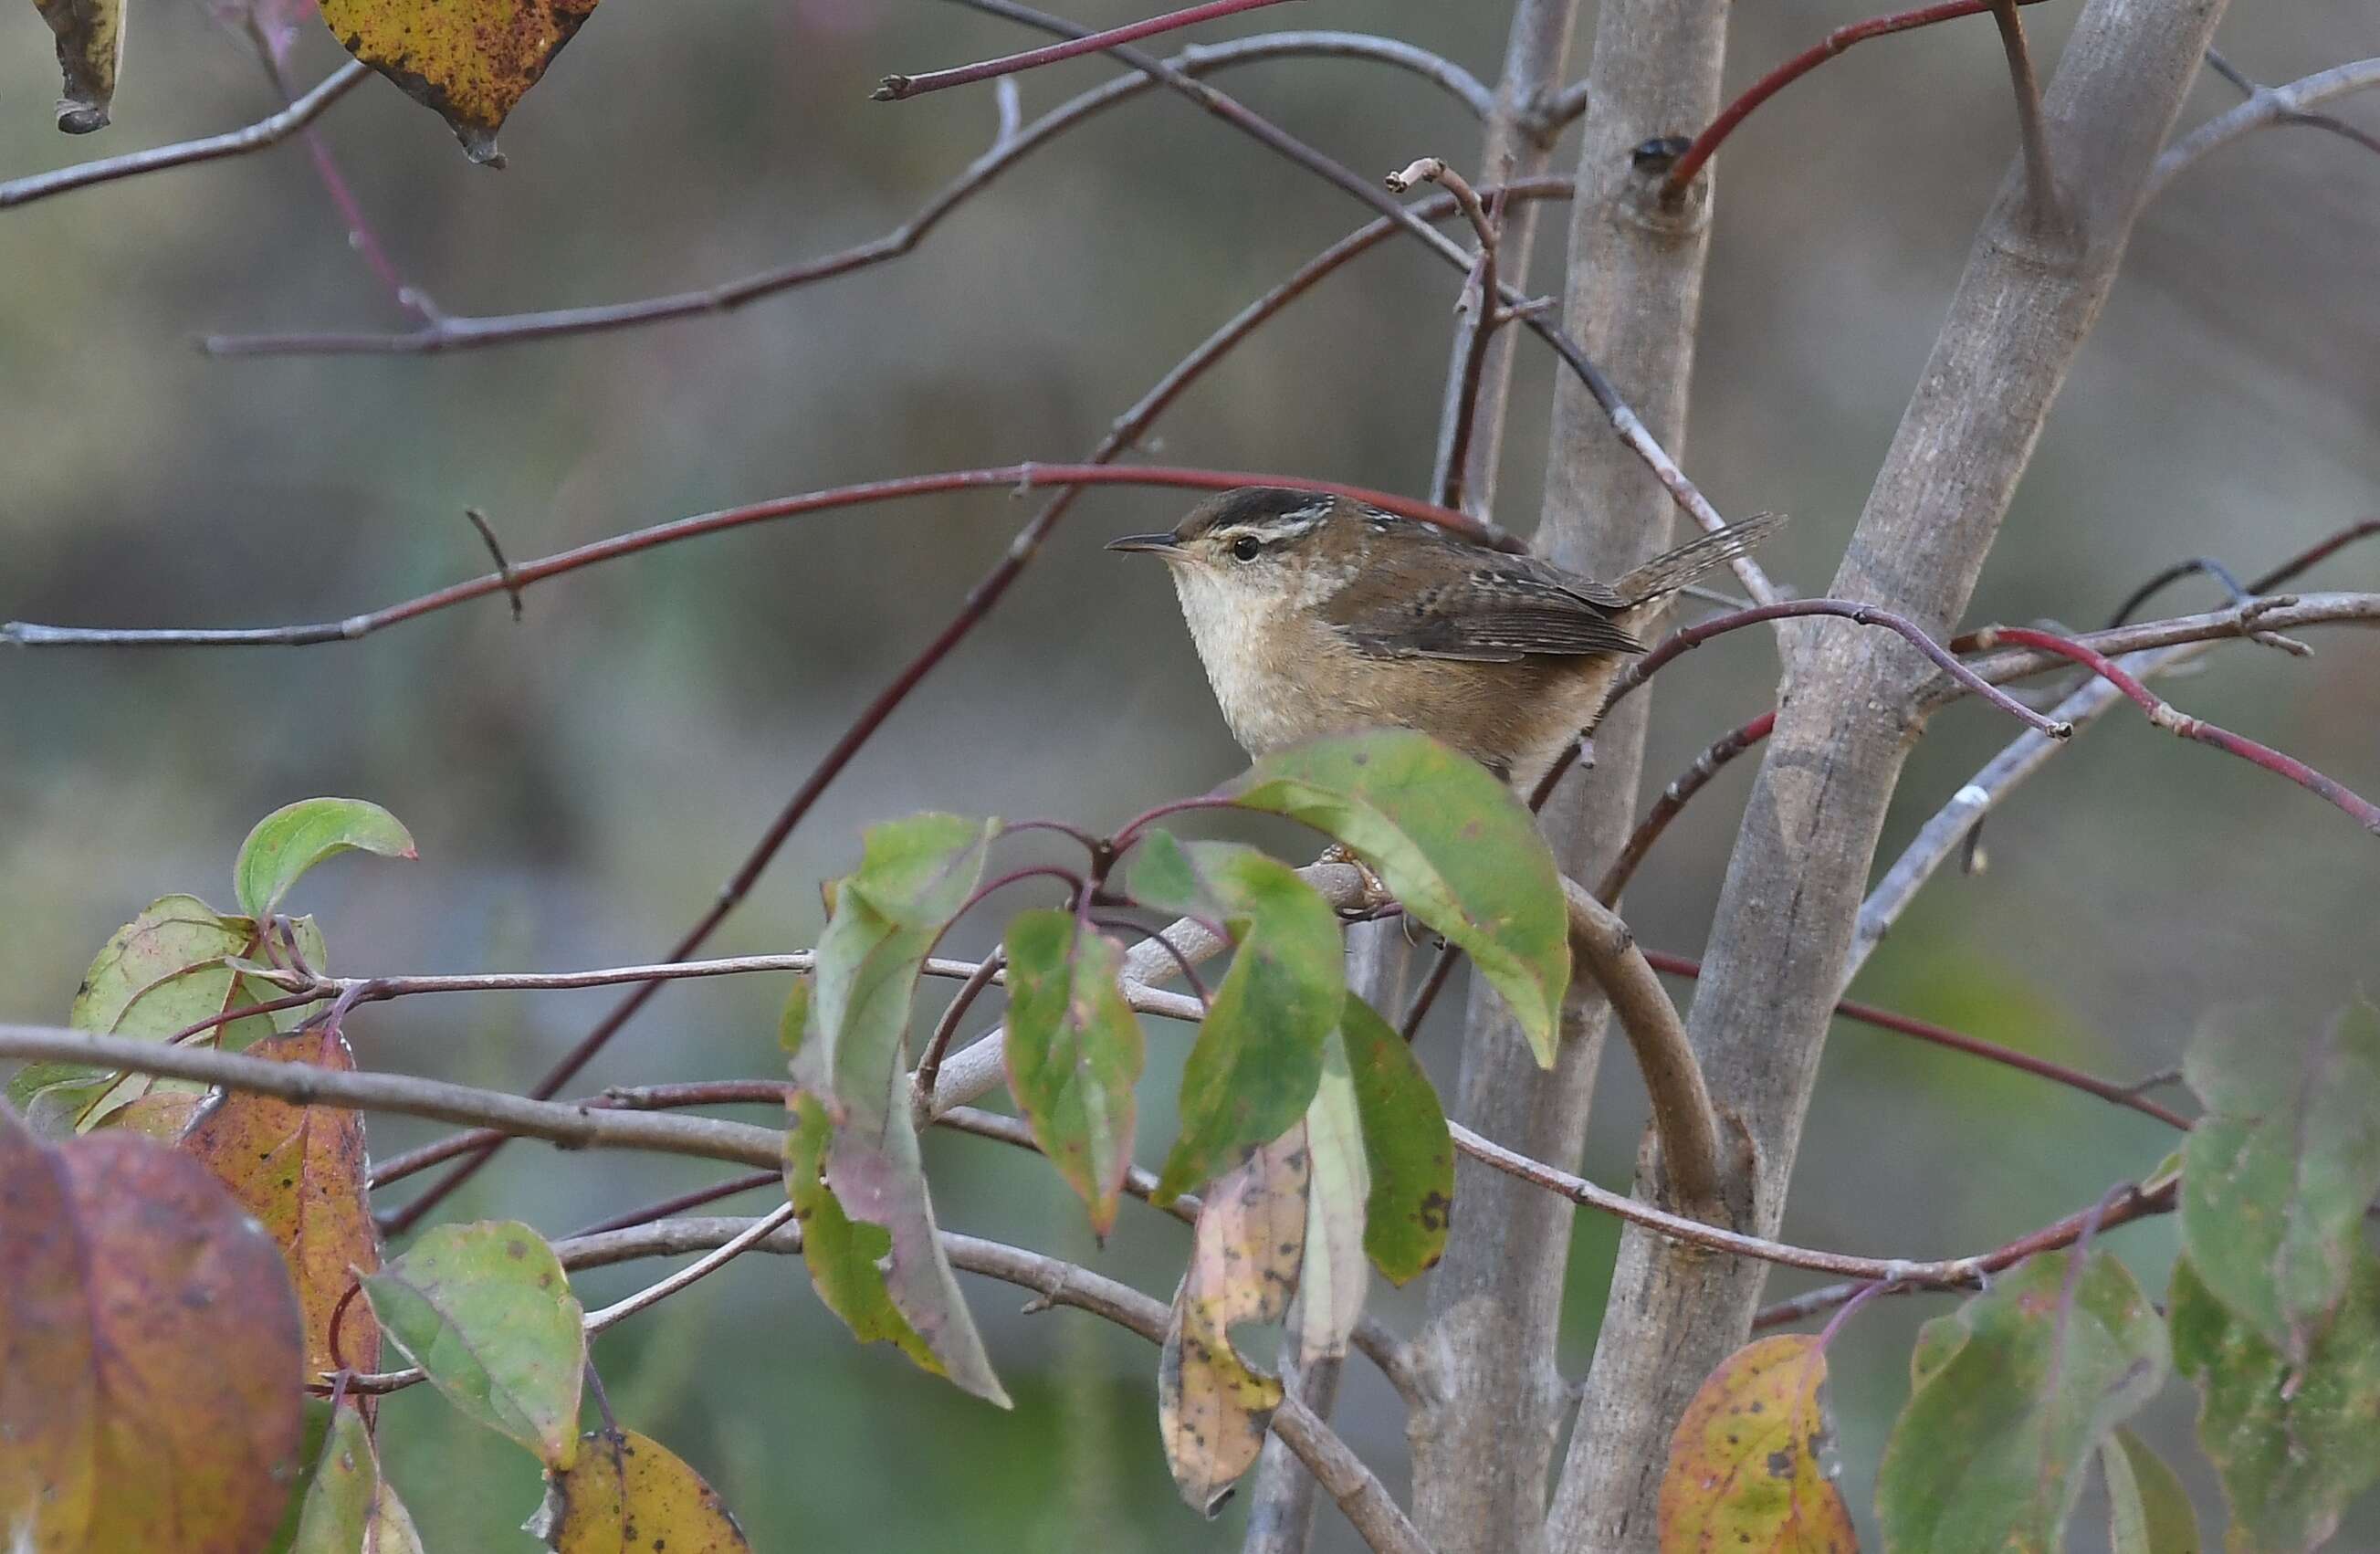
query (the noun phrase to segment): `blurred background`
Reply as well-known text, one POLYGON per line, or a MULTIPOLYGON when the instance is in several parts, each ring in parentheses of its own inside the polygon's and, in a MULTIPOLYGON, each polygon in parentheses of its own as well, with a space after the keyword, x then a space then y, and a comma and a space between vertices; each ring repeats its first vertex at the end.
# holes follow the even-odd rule
MULTIPOLYGON (((77 624, 241 625, 340 617, 487 570, 463 508, 482 508, 516 560, 712 506, 911 471, 1078 455, 1183 352, 1365 212, 1166 93, 1149 93, 1041 150, 901 261, 711 320, 450 357, 212 360, 192 347, 201 334, 410 323, 358 255, 300 143, 0 212, 0 617, 77 624)), ((343 860, 300 887, 348 973, 560 968, 650 959, 692 921, 820 753, 997 559, 1029 506, 985 492, 784 521, 667 549, 533 589, 520 625, 493 599, 352 643, 303 650, 0 654, 0 1019, 62 1020, 82 968, 111 929, 169 890, 226 899, 234 849, 266 809, 316 793, 371 797, 410 823, 421 861, 343 860)), ((454 312, 608 302, 721 280, 840 248, 893 226, 991 140, 988 88, 874 105, 874 81, 1041 41, 930 0, 606 6, 504 128, 509 171, 469 166, 441 122, 374 78, 319 126, 403 276, 454 312)), ((2380 159, 2314 130, 2278 129, 2216 153, 2153 206, 2018 497, 1970 618, 2092 625, 2163 563, 2203 552, 2252 574, 2380 504, 2380 159)), ((2374 854, 2334 809, 2119 710, 2020 793, 1987 830, 1989 871, 1932 884, 1860 981, 1858 995, 2120 1078, 2169 1067, 2210 1002, 2268 995, 2318 1016, 2373 975, 2374 854)), ((968 1281, 1017 1412, 1003 1417, 842 1331, 792 1265, 750 1257, 597 1346, 617 1412, 708 1474, 762 1548, 1229 1549, 1244 1512, 1205 1524, 1177 1501, 1156 1445, 1153 1350, 1081 1315, 1016 1316, 1017 1291, 968 1281)), ((1781 94, 1725 151, 1686 466, 1723 511, 1794 515, 1763 561, 1793 588, 1825 587, 2015 141, 1996 36, 1978 20, 1869 43, 1781 94)), ((1171 524, 1176 493, 1093 492, 1001 607, 866 747, 714 943, 722 953, 807 946, 865 824, 925 807, 1107 825, 1238 769, 1159 568, 1100 553, 1105 537, 1171 524)), ((1925 1257, 1996 1245, 2153 1168, 2173 1142, 2151 1120, 1975 1062, 1847 1026, 1831 1040, 1786 1233, 1807 1244, 1925 1257)), ((1160 423, 1163 459, 1424 488, 1457 278, 1390 244, 1297 304, 1160 423)), ((53 131, 50 38, 29 6, 0 20, 0 177, 248 124, 276 105, 252 54, 192 0, 148 0, 136 20, 112 129, 78 141, 53 131)), ((2334 631, 2307 662, 2228 645, 2167 694, 2371 792, 2380 789, 2380 640, 2334 631)), ((1427 83, 1358 61, 1293 61, 1240 69, 1220 84, 1367 175, 1428 153, 1476 158, 1468 117, 1427 83)), ((1184 1257, 1179 1226, 1134 1211, 1102 1252, 1050 1172, 995 1144, 937 1136, 929 1158, 943 1223, 1077 1257, 1163 1296, 1184 1257)), ((433 1548, 528 1548, 536 1471, 418 1390, 387 1402, 389 1471, 433 1548)), ((404 1002, 352 1021, 366 1064, 524 1087, 611 1004, 593 994, 404 1002)), ((775 984, 743 979, 667 989, 585 1075, 587 1085, 779 1073, 775 984)), ((556 1232, 714 1177, 693 1163, 515 1147, 451 1208, 556 1232)), ((1702 797, 1631 887, 1631 917, 1647 944, 1698 953, 1752 762, 1702 797)), ((1863 1517, 1926 1297, 1871 1305, 1833 1347, 1844 1482, 1863 1517)), ((1649 783, 1769 701, 1774 651, 1746 632, 1661 677, 1649 783)), ((1413 40, 1493 80, 1509 6, 1312 0, 1235 29, 1356 27, 1413 40)), ((2369 4, 2237 7, 2222 46, 2267 83, 2380 51, 2369 4)), ((2011 734, 1973 703, 1940 717, 1909 769, 1887 855, 2011 734)), ((1835 0, 1742 10, 1729 72, 1738 86, 1867 7, 1835 0)), ((1524 346, 1498 519, 1534 523, 1552 365, 1524 346)), ((1616 1237, 1608 1220, 1579 1220, 1565 1366, 1585 1368, 1616 1237)), ((1385 1388, 1354 1366, 1341 1427, 1401 1487, 1405 1446, 1385 1388)), ((1586 1169, 1624 1184, 1643 1116, 1624 1062, 1610 1063, 1586 1169)), ((1167 1139, 1182 1034, 1153 1026, 1144 1158, 1167 1139)), ((2214 1512, 2179 1387, 2149 1421, 2214 1512)), ((1114 72, 1092 60, 1024 78, 1028 113, 1114 72)), ((2160 1290, 2173 1232, 2150 1222, 2115 1240, 2160 1290)), ((2377 544, 2329 562, 2309 586, 2380 588, 2377 544)), ((2073 15, 2064 0, 2026 11, 2046 73, 2073 15)), ((310 27, 290 68, 310 84, 344 57, 310 27)), ((1078 0, 1070 16, 1103 26, 1149 12, 1132 0, 1078 0)), ((650 1266, 588 1275, 590 1302, 655 1277, 650 1266)), ((436 1131, 375 1118, 376 1156, 436 1131)), ((1559 286, 1560 216, 1550 218, 1536 286, 1559 286)), ((2209 75, 2185 123, 2238 100, 2209 75)), ((1427 1061, 1451 1073, 1451 1026, 1425 1037, 1427 1061)), ((2337 1546, 2380 1548, 2371 1508, 2337 1546)), ((1378 1308, 1409 1325, 1420 1297, 1381 1292, 1378 1308)), ((2177 611, 2216 597, 2202 578, 2167 596, 2177 611)), ((973 953, 998 932, 990 914, 953 941, 973 953)), ((2335 107, 2380 129, 2380 101, 2335 107)), ((1322 1547, 1356 1547, 1326 1509, 1322 1547)))

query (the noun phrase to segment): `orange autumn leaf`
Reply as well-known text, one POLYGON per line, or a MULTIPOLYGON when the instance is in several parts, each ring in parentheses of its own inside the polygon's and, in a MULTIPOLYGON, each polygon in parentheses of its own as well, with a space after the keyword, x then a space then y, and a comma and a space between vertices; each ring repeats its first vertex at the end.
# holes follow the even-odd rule
MULTIPOLYGON (((337 1108, 298 1106, 272 1097, 235 1092, 225 1096, 192 1123, 179 1147, 202 1161, 266 1230, 282 1251, 304 1317, 306 1378, 338 1368, 331 1352, 330 1329, 334 1310, 359 1271, 370 1273, 380 1266, 379 1240, 369 1205, 364 1126, 361 1112, 337 1108)), ((352 1072, 356 1064, 346 1040, 335 1033, 309 1031, 261 1040, 248 1050, 252 1057, 352 1072)), ((343 1326, 341 1336, 346 1363, 361 1372, 378 1369, 381 1339, 376 1325, 357 1312, 343 1326)))
POLYGON ((500 167, 504 164, 494 137, 509 113, 589 17, 597 0, 320 0, 322 17, 348 52, 446 119, 472 161, 500 167))

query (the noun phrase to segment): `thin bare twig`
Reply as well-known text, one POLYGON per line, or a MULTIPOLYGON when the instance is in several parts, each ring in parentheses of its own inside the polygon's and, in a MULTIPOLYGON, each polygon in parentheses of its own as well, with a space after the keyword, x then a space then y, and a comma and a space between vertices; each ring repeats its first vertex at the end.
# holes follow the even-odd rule
POLYGON ((583 1325, 589 1337, 665 1299, 703 1278, 793 1220, 796 1209, 789 1201, 755 1220, 748 1228, 693 1264, 612 1305, 587 1314, 583 1325))
POLYGON ((1670 662, 1717 636, 1769 621, 1807 616, 1829 616, 1891 630, 1903 637, 1969 692, 1985 696, 1996 706, 2049 737, 2065 738, 2071 731, 1993 687, 1913 622, 1891 611, 1850 601, 1828 599, 1802 599, 1763 604, 1707 619, 1670 634, 1621 674, 1606 697, 1603 711, 1642 685, 1670 662))
MULTIPOLYGON (((2063 1064, 1925 1021, 1872 1005, 1845 999, 1838 1002, 1834 1012, 1840 1017, 1968 1054, 2055 1082, 2154 1118, 2172 1127, 2187 1131, 2190 1122, 2170 1109, 2144 1098, 2139 1086, 2111 1082, 2063 1064)), ((1647 949, 1644 957, 1656 970, 1694 979, 1703 974, 1699 961, 1647 949)))
POLYGON ((358 61, 350 61, 286 107, 244 128, 0 182, 0 209, 6 209, 80 188, 179 166, 245 154, 274 145, 310 125, 341 97, 372 73, 370 67, 358 61))
POLYGON ((1719 737, 1697 756, 1686 771, 1668 783, 1623 844, 1595 892, 1599 901, 1615 905, 1628 882, 1654 844, 1689 800, 1717 776, 1719 770, 1767 738, 1773 728, 1777 714, 1771 710, 1719 737))
MULTIPOLYGON (((833 253, 787 263, 709 286, 613 303, 494 315, 444 314, 431 326, 395 334, 346 330, 284 334, 210 336, 205 346, 217 355, 358 354, 435 354, 626 329, 686 318, 731 312, 755 301, 895 260, 911 252, 948 216, 1014 164, 1078 124, 1162 84, 1135 71, 1082 92, 1011 133, 1007 131, 903 223, 877 237, 833 253)), ((1284 57, 1358 57, 1410 71, 1440 86, 1477 115, 1486 114, 1490 100, 1486 88, 1461 67, 1411 44, 1360 33, 1319 30, 1264 34, 1186 50, 1171 64, 1193 77, 1262 60, 1284 57)))
POLYGON ((2380 807, 2303 762, 2250 738, 2179 711, 2104 653, 2082 642, 2049 632, 2020 627, 1997 627, 1983 633, 1979 646, 1986 650, 2002 642, 2051 652, 2092 670, 2141 708, 2154 725, 2180 737, 2204 743, 2297 783, 2339 807, 2374 835, 2380 835, 2380 807))
POLYGON ((747 1191, 782 1185, 783 1174, 781 1169, 750 1172, 613 1215, 571 1233, 575 1238, 640 1225, 683 1213, 747 1191))
POLYGON ((902 101, 929 92, 1007 76, 1238 13, 1278 4, 1283 0, 1207 0, 1204 4, 1065 42, 970 65, 912 76, 900 74, 887 75, 870 94, 871 100, 882 102, 902 101))
POLYGON ((2307 111, 2314 104, 2380 84, 2380 56, 2336 66, 2277 88, 2255 88, 2246 102, 2200 125, 2169 145, 2159 156, 2150 176, 2143 199, 2154 199, 2180 175, 2206 154, 2256 129, 2277 125, 2307 122, 2307 111))
POLYGON ((1424 157, 1387 177, 1390 190, 1402 193, 1423 181, 1438 183, 1451 192, 1475 231, 1478 249, 1455 305, 1463 319, 1463 349, 1458 369, 1452 425, 1443 459, 1443 479, 1436 496, 1441 505, 1468 512, 1478 504, 1466 503, 1464 488, 1475 419, 1491 340, 1501 319, 1492 299, 1498 295, 1499 213, 1491 211, 1463 177, 1437 157, 1424 157))
POLYGON ((1004 963, 1004 953, 997 951, 987 956, 975 974, 966 979, 943 1011, 911 1080, 917 1095, 931 1098, 945 1056, 959 1025, 980 994, 1000 973, 1004 963))
MULTIPOLYGON (((1781 89, 1864 40, 1993 11, 1995 0, 1951 0, 1840 27, 1809 48, 1769 71, 1727 105, 1674 161, 1665 174, 1659 193, 1665 200, 1677 200, 1721 143, 1750 114, 1781 89)), ((1578 108, 1584 109, 1583 91, 1573 87, 1558 101, 1567 110, 1573 93, 1578 95, 1578 108)), ((2040 0, 2015 0, 2019 4, 2035 4, 2040 0)))
POLYGON ((2064 200, 2056 176, 2042 114, 2041 94, 2018 6, 2025 0, 1992 0, 1991 9, 2001 40, 2013 91, 2032 213, 2045 231, 2067 225, 2064 200))
MULTIPOLYGON (((2086 1234, 2172 1211, 2177 1195, 2178 1181, 2145 1193, 2136 1185, 2119 1184, 2088 1208, 1973 1259, 1975 1277, 1949 1283, 1906 1280, 1888 1281, 1878 1294, 1898 1294, 1979 1286, 1982 1281, 2037 1254, 2074 1244, 2086 1234)), ((1817 1316, 1862 1296, 1873 1281, 1857 1280, 1816 1289, 1760 1309, 1752 1319, 1752 1330, 1758 1331, 1817 1316)))
POLYGON ((990 489, 1026 492, 1038 487, 1117 485, 1219 491, 1251 485, 1280 485, 1341 494, 1401 515, 1441 525, 1498 549, 1519 550, 1520 542, 1463 514, 1385 492, 1293 476, 1146 466, 1122 469, 1104 464, 1026 463, 875 481, 780 498, 665 522, 565 551, 338 621, 250 628, 128 628, 60 626, 24 622, 0 623, 0 644, 26 647, 147 648, 304 646, 358 640, 377 631, 492 594, 511 594, 562 575, 680 541, 758 523, 944 492, 990 489))
MULTIPOLYGON (((2320 129, 2345 139, 2367 151, 2380 154, 2380 138, 2327 113, 2294 112, 2284 114, 2280 122, 2289 125, 2320 129)), ((2230 62, 2219 50, 2209 48, 2204 55, 2207 66, 2246 96, 2252 97, 2264 88, 2230 62)))
POLYGON ((1662 1174, 1675 1200, 1692 1217, 1716 1225, 1729 1220, 1717 1115, 1702 1074, 1675 1006, 1624 921, 1574 881, 1564 879, 1569 940, 1574 959, 1594 977, 1622 1026, 1646 1088, 1660 1148, 1662 1174))

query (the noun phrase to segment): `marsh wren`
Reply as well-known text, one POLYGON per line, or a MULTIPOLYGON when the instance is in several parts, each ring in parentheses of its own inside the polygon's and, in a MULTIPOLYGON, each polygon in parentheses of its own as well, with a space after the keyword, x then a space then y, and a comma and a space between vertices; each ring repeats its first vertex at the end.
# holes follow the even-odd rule
POLYGON ((1670 594, 1745 550, 1782 520, 1766 513, 1670 551, 1607 585, 1536 558, 1490 549, 1443 528, 1335 495, 1279 488, 1240 488, 1200 504, 1172 532, 1117 538, 1107 549, 1155 554, 1166 562, 1205 670, 1232 733, 1252 758, 1305 737, 1387 726, 1415 728, 1466 754, 1525 794, 1580 734, 1590 732, 1623 657, 1644 650, 1633 632, 1670 594))

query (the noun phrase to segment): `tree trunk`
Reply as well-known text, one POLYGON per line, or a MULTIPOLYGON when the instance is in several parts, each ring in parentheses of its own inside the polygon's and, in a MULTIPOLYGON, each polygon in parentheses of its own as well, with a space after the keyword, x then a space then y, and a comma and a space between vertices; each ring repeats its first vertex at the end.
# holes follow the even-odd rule
MULTIPOLYGON (((2036 221, 2019 164, 1985 224, 1950 310, 1829 592, 1893 608, 1943 636, 1964 607, 2058 387, 2111 285, 2146 176, 2210 37, 2222 0, 2093 0, 2080 18, 2044 109, 2064 223, 2036 221)), ((1846 623, 1820 623, 1793 634, 1785 694, 1726 880, 1689 1027, 1716 1100, 1747 1131, 1755 1151, 1753 1229, 1775 1233, 1830 1012, 1886 807, 1919 724, 1911 695, 1931 668, 1903 642, 1846 623)), ((1581 1554, 1654 1549, 1658 1487, 1668 1439, 1685 1402, 1708 1371, 1744 1340, 1766 1269, 1759 1264, 1713 1257, 1630 1232, 1623 1240, 1611 1298, 1552 1515, 1550 1547, 1581 1554)))

